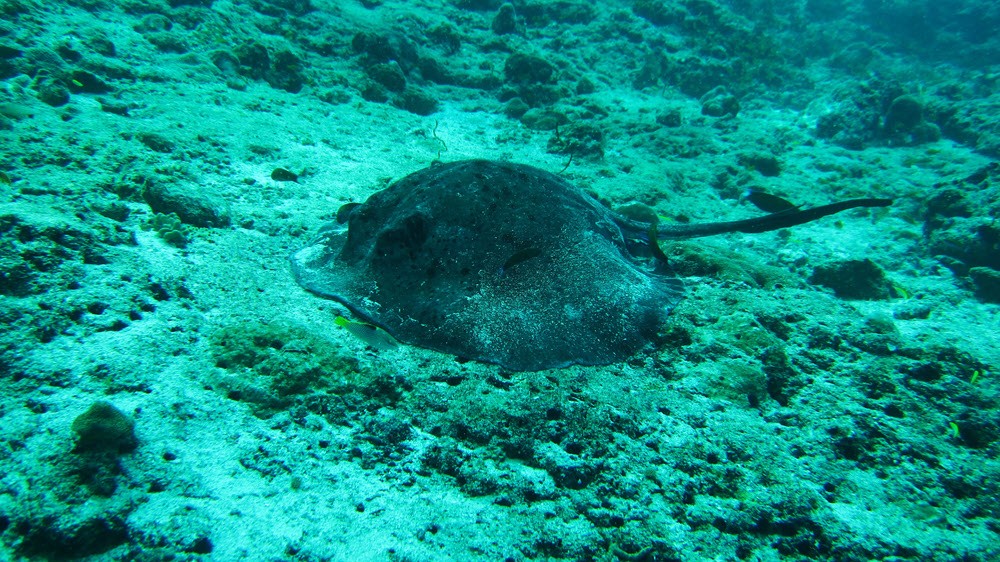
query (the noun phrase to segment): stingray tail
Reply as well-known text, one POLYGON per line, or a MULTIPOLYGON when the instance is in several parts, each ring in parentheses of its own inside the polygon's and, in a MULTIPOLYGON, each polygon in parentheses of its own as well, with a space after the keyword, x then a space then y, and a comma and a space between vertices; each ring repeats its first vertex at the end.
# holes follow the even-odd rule
POLYGON ((678 239, 699 237, 731 232, 756 233, 770 231, 811 222, 823 217, 853 208, 887 207, 893 203, 892 199, 874 198, 848 200, 806 209, 794 208, 751 219, 714 223, 673 225, 659 225, 658 236, 662 239, 678 239))

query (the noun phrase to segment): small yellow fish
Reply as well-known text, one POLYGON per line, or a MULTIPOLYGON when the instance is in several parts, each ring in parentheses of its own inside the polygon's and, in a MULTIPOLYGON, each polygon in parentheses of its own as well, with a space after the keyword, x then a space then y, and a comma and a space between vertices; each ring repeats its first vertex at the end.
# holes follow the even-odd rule
POLYGON ((7 184, 11 184, 12 180, 9 176, 9 175, 4 172, 0 171, 0 183, 7 184))
POLYGON ((336 324, 344 328, 350 333, 367 345, 377 350, 381 350, 385 351, 392 350, 398 347, 396 340, 384 330, 376 326, 364 323, 357 322, 353 322, 339 315, 335 320, 336 324))

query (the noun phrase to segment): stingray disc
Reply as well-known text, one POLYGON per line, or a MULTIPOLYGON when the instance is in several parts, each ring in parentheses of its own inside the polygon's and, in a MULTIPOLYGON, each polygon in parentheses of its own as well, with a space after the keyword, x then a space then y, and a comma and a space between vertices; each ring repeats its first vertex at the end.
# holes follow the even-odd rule
POLYGON ((514 370, 537 370, 577 364, 590 365, 616 363, 639 351, 655 335, 682 294, 681 283, 673 277, 657 274, 643 261, 630 254, 624 238, 610 211, 565 179, 529 166, 484 160, 471 160, 436 165, 416 172, 375 193, 351 212, 346 224, 326 224, 315 239, 289 258, 297 283, 317 295, 339 301, 368 322, 380 326, 402 342, 492 363, 514 370))

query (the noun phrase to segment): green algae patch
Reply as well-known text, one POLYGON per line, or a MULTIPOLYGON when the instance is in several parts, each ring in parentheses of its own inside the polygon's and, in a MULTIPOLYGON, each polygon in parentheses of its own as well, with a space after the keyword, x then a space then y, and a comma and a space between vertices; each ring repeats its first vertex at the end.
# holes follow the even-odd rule
POLYGON ((306 396, 321 392, 325 394, 346 394, 367 383, 367 378, 355 359, 341 355, 335 345, 310 333, 301 327, 283 324, 263 324, 245 323, 221 328, 211 336, 211 352, 216 365, 232 374, 221 381, 220 385, 230 398, 251 403, 257 416, 267 417, 306 396))

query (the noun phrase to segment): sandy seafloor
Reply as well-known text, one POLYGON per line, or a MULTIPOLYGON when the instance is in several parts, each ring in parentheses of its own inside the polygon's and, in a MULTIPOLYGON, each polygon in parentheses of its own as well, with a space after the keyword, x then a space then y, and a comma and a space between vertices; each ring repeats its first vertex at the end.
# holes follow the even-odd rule
POLYGON ((406 561, 999 560, 1000 522, 998 376, 1000 94, 999 16, 992 2, 721 1, 517 2, 512 12, 489 0, 422 1, 3 0, 0 4, 0 168, 11 181, 0 186, 0 560, 406 561), (411 346, 375 351, 333 323, 344 307, 309 294, 294 282, 286 260, 347 202, 358 201, 436 159, 502 158, 558 172, 562 175, 615 209, 637 200, 671 222, 734 220, 763 214, 738 198, 748 189, 768 190, 807 207, 852 197, 892 197, 891 208, 851 211, 776 233, 725 235, 663 246, 689 290, 655 343, 622 364, 519 373, 411 346), (96 402, 110 403, 121 415, 85 416, 96 402), (275 167, 296 172, 298 181, 273 181, 275 167))

